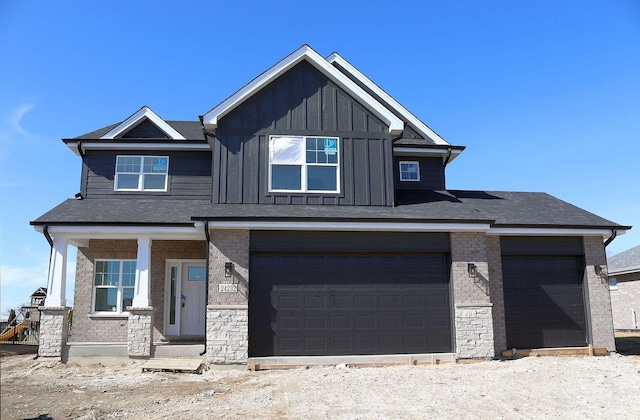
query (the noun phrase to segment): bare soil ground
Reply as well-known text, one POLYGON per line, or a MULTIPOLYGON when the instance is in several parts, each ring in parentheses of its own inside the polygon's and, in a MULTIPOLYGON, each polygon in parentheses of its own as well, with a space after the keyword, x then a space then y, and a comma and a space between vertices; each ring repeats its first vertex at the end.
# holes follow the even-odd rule
POLYGON ((431 366, 404 366, 381 368, 355 368, 317 367, 279 371, 209 370, 202 374, 142 373, 139 361, 111 368, 100 365, 82 366, 33 359, 33 355, 14 355, 1 358, 1 419, 104 419, 119 418, 150 419, 173 418, 255 418, 266 419, 297 418, 527 418, 640 419, 640 406, 637 397, 640 386, 640 356, 615 354, 607 357, 530 357, 517 360, 431 366))

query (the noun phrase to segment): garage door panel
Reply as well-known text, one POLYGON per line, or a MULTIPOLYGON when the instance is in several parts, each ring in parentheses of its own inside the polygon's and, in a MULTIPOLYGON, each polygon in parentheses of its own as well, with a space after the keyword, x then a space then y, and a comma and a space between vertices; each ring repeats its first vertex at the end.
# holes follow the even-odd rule
POLYGON ((586 331, 581 269, 579 257, 563 255, 557 256, 509 256, 502 257, 505 307, 505 319, 507 334, 507 346, 521 348, 580 346, 586 345, 586 331))
POLYGON ((288 355, 374 354, 428 352, 451 352, 452 348, 447 258, 445 254, 425 255, 378 254, 374 255, 284 255, 266 253, 251 253, 249 329, 251 356, 288 355), (297 323, 290 319, 283 323, 282 317, 297 318, 304 320, 297 323))

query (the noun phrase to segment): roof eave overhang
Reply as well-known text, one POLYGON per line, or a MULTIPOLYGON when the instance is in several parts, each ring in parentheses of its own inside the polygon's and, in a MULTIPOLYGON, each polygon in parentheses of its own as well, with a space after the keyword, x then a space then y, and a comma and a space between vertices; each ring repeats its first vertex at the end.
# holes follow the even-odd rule
POLYGON ((143 140, 137 139, 132 141, 114 140, 115 141, 97 139, 93 140, 63 139, 63 141, 76 155, 80 156, 80 148, 83 152, 89 150, 135 150, 178 151, 194 151, 211 150, 210 144, 205 140, 163 141, 156 139, 143 140))
POLYGON ((389 127, 389 133, 393 136, 399 136, 404 131, 404 122, 383 105, 307 45, 304 45, 258 76, 249 83, 202 116, 201 120, 205 129, 214 133, 221 118, 226 115, 264 87, 299 63, 305 60, 343 89, 352 95, 377 116, 389 127))
POLYGON ((424 146, 412 146, 394 145, 393 150, 394 156, 403 157, 440 157, 444 160, 448 159, 446 163, 449 163, 459 156, 465 149, 465 146, 446 146, 442 145, 424 146))

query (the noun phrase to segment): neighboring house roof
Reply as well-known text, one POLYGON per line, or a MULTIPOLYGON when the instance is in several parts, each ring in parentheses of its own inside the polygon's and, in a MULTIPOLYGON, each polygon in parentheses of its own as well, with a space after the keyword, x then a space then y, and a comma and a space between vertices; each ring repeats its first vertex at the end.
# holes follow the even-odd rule
POLYGON ((59 225, 99 225, 104 224, 123 225, 190 225, 195 220, 256 220, 271 221, 286 220, 290 221, 311 220, 450 223, 480 223, 507 228, 512 227, 602 229, 629 229, 544 193, 466 191, 452 190, 448 191, 421 191, 417 192, 399 191, 398 196, 399 205, 394 207, 380 206, 337 206, 246 204, 212 204, 207 200, 175 200, 154 198, 114 198, 83 200, 69 199, 30 223, 34 225, 54 224, 59 225))
POLYGON ((609 276, 626 274, 636 272, 640 272, 640 245, 608 258, 607 264, 609 276))
POLYGON ((46 296, 47 294, 47 288, 43 287, 39 287, 34 293, 32 293, 30 297, 46 296))

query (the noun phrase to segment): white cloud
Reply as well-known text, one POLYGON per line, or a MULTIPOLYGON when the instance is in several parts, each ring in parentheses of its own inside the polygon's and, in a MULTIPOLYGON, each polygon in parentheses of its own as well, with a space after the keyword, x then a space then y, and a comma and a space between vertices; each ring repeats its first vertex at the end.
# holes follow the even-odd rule
POLYGON ((33 137, 27 130, 22 127, 21 122, 24 116, 30 111, 35 108, 35 104, 24 104, 21 105, 13 111, 9 118, 10 127, 14 133, 22 137, 33 137))

